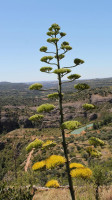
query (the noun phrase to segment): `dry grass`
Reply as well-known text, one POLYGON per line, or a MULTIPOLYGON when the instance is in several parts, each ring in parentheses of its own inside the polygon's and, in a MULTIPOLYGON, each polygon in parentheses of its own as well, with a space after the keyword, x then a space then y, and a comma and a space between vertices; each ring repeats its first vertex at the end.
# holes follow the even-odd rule
POLYGON ((112 200, 112 186, 110 187, 102 187, 100 190, 100 192, 101 196, 100 194, 101 200, 112 200))
MULTIPOLYGON (((37 191, 34 197, 33 196, 33 200, 71 200, 70 193, 68 188, 60 188, 56 189, 52 188, 53 189, 37 190, 37 191)), ((95 191, 93 187, 88 185, 84 187, 77 187, 76 190, 76 200, 95 200, 95 191)), ((112 200, 112 186, 110 187, 101 187, 99 191, 100 193, 100 200, 112 200)))
POLYGON ((34 197, 33 200, 71 200, 70 197, 69 190, 68 189, 64 189, 60 188, 62 189, 51 189, 47 191, 38 191, 34 197))

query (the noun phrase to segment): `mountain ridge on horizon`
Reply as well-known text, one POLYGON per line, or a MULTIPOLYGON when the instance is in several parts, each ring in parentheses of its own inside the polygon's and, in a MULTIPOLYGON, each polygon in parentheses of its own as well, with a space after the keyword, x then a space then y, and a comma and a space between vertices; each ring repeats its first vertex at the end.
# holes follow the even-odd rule
MULTIPOLYGON (((37 82, 37 81, 33 81, 21 82, 16 82, 4 81, 0 81, 0 84, 29 84, 37 82)), ((89 81, 102 80, 109 79, 107 80, 112 79, 112 77, 107 77, 109 78, 99 78, 85 79, 76 80, 79 82, 82 81, 80 82, 85 81, 89 81)), ((42 83, 47 82, 51 83, 49 82, 57 82, 57 80, 48 80, 44 81, 38 81, 40 83, 41 82, 42 83)), ((67 79, 66 79, 62 81, 67 81, 67 79)))

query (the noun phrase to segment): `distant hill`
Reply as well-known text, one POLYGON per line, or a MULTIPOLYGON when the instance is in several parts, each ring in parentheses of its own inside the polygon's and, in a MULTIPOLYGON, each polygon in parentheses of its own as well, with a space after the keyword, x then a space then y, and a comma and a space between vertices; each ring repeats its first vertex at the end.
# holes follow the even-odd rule
MULTIPOLYGON (((92 87, 90 88, 101 87, 105 87, 112 86, 112 77, 108 78, 101 78, 91 79, 79 80, 71 82, 67 84, 63 84, 63 88, 64 90, 68 90, 68 92, 70 88, 70 92, 73 88, 74 84, 79 83, 85 82, 86 83, 90 85, 92 87)), ((14 90, 12 89, 22 90, 27 89, 29 86, 30 85, 34 83, 35 82, 19 83, 4 82, 0 82, 0 90, 11 90, 9 89, 14 90)), ((48 88, 53 87, 57 87, 58 82, 56 81, 34 81, 37 82, 42 83, 44 87, 48 88)))

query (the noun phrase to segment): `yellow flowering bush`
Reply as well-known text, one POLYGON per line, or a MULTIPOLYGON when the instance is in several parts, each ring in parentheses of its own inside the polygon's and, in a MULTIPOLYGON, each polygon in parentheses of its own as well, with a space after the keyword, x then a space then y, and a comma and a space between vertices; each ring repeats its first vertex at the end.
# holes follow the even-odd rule
POLYGON ((60 187, 60 186, 57 180, 51 179, 53 180, 48 181, 45 186, 50 188, 54 187, 52 188, 56 188, 60 187))
POLYGON ((51 147, 54 147, 56 144, 54 141, 48 140, 44 143, 43 142, 42 149, 43 149, 51 147))
POLYGON ((43 160, 44 161, 36 162, 32 167, 32 168, 34 171, 37 170, 41 169, 45 167, 45 161, 43 160))
POLYGON ((82 164, 78 163, 70 163, 70 169, 77 168, 84 168, 84 166, 82 164))
POLYGON ((92 176, 92 171, 88 168, 79 168, 71 170, 70 174, 71 174, 72 177, 79 178, 84 178, 85 179, 90 178, 91 174, 92 176))
POLYGON ((26 149, 28 152, 32 150, 33 148, 37 148, 42 146, 43 142, 42 140, 36 139, 34 141, 29 144, 26 148, 26 149))
POLYGON ((53 168, 57 166, 62 165, 66 162, 66 160, 63 156, 57 155, 53 155, 51 156, 47 159, 46 160, 46 168, 49 169, 53 168))

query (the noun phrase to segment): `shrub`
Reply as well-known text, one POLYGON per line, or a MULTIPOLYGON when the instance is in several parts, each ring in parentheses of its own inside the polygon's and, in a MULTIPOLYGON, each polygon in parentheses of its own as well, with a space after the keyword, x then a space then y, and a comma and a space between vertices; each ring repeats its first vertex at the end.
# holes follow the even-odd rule
POLYGON ((11 187, 13 188, 9 187, 9 188, 5 186, 4 182, 3 184, 0 185, 0 199, 3 200, 32 200, 34 194, 33 193, 33 189, 31 193, 31 188, 25 188, 27 187, 23 188, 19 187, 20 188, 11 187))

